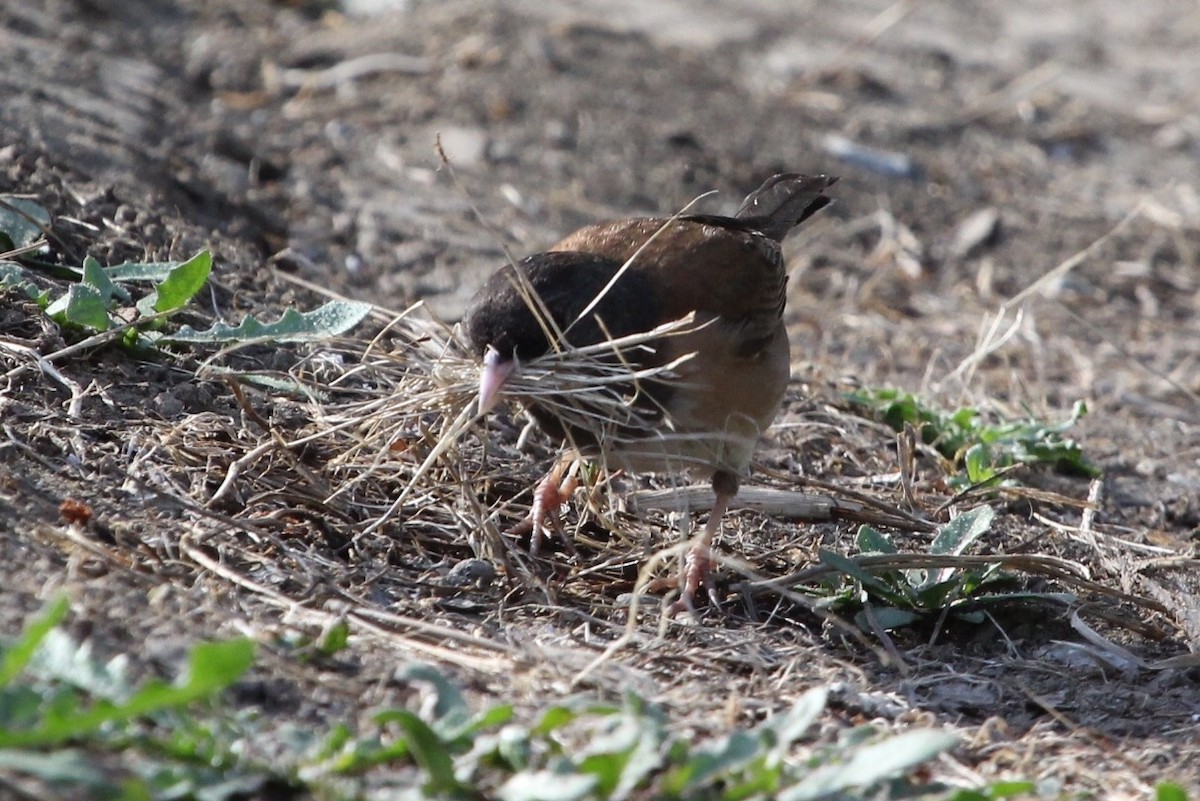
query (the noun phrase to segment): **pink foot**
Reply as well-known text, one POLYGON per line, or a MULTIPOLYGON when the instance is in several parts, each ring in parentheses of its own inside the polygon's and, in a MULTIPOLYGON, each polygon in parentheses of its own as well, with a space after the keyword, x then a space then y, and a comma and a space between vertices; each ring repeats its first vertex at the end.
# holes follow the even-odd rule
POLYGON ((550 531, 556 532, 566 543, 566 536, 560 516, 560 509, 569 499, 578 484, 578 480, 573 469, 568 472, 564 470, 565 465, 560 461, 549 472, 534 488, 532 505, 529 516, 512 528, 509 533, 516 536, 531 535, 530 554, 538 556, 543 539, 549 539, 550 531))

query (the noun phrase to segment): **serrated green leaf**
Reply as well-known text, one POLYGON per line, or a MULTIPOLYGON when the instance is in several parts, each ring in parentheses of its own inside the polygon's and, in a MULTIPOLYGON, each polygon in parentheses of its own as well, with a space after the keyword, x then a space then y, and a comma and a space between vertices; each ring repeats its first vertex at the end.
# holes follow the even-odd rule
POLYGON ((51 224, 51 216, 47 210, 30 199, 11 195, 0 195, 0 252, 24 247, 38 241, 44 234, 44 230, 51 224))
POLYGON ((930 553, 936 555, 960 555, 981 536, 989 530, 994 520, 995 512, 990 506, 985 505, 976 507, 956 517, 939 528, 930 546, 930 553))
POLYGON ((248 315, 237 327, 219 323, 203 331, 197 331, 185 325, 174 333, 158 337, 158 341, 178 344, 246 342, 297 342, 321 340, 342 334, 359 323, 370 312, 371 304, 349 301, 332 301, 317 309, 306 312, 289 309, 275 322, 263 323, 248 315))
POLYGON ((211 272, 212 264, 212 255, 207 251, 200 251, 190 259, 177 265, 170 270, 166 278, 156 287, 157 299, 154 305, 154 311, 159 313, 174 311, 186 305, 205 284, 211 272))
MULTIPOLYGON (((166 280, 174 269, 180 266, 183 262, 175 260, 162 262, 127 262, 106 267, 105 271, 114 282, 150 281, 157 284, 166 280)), ((208 251, 201 251, 198 255, 208 251)))

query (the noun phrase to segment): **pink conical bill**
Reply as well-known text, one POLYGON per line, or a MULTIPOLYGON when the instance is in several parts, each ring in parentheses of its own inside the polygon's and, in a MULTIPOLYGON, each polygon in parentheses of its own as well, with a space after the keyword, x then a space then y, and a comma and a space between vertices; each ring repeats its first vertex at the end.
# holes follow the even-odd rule
POLYGON ((515 360, 511 358, 505 359, 500 352, 490 345, 486 349, 483 361, 483 367, 480 378, 480 384, 478 400, 478 414, 484 414, 491 410, 497 402, 501 389, 515 368, 516 364, 515 360))

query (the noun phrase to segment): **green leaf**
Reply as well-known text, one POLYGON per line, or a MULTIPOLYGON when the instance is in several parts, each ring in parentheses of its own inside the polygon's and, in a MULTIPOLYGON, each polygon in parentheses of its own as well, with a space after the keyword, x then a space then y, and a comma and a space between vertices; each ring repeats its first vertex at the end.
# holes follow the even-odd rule
POLYGON ((158 341, 178 344, 246 342, 298 342, 322 340, 342 334, 359 323, 371 310, 371 304, 351 301, 331 301, 317 309, 303 313, 289 307, 276 322, 264 323, 248 316, 237 327, 219 323, 203 331, 197 331, 188 326, 183 326, 176 333, 157 336, 158 341))
POLYGON ((81 283, 92 287, 97 291, 107 304, 111 302, 115 295, 124 299, 128 299, 128 293, 123 289, 118 288, 111 280, 98 261, 94 257, 88 256, 84 258, 81 283))
POLYGON ((204 285, 210 275, 212 266, 212 255, 207 251, 200 251, 190 259, 172 268, 165 279, 157 286, 157 299, 154 305, 154 311, 159 313, 174 311, 186 305, 204 285))
POLYGON ((544 737, 553 731, 574 721, 578 715, 576 711, 561 705, 555 705, 544 711, 540 719, 530 732, 535 736, 544 737))
POLYGON ((1036 784, 1032 782, 1018 781, 1011 781, 1007 782, 998 782, 987 787, 986 790, 989 799, 1008 798, 1026 794, 1034 793, 1036 790, 1036 784))
POLYGON ((221 643, 202 643, 195 646, 189 656, 189 667, 182 680, 173 686, 156 681, 148 682, 125 703, 117 704, 104 700, 96 702, 90 708, 82 709, 74 698, 63 696, 48 708, 40 724, 33 729, 15 730, 0 728, 0 748, 23 748, 56 744, 85 735, 109 722, 129 720, 168 708, 179 707, 210 696, 235 681, 253 662, 254 644, 245 638, 221 643))
POLYGON ((26 625, 17 641, 10 646, 5 647, 0 658, 0 687, 7 687, 21 672, 28 665, 34 654, 49 632, 63 620, 69 608, 69 604, 65 596, 60 596, 51 602, 26 625))
POLYGON ((108 780, 106 773, 91 763, 85 753, 71 748, 48 753, 25 750, 0 750, 0 775, 15 773, 35 777, 51 785, 83 785, 98 797, 110 797, 115 788, 108 780))
POLYGON ((1155 789, 1155 797, 1156 801, 1187 801, 1187 794, 1182 786, 1172 783, 1159 783, 1155 789))
MULTIPOLYGON (((209 365, 208 370, 213 375, 228 376, 249 385, 260 386, 282 394, 294 395, 315 403, 326 402, 329 394, 315 391, 312 387, 298 381, 266 374, 262 374, 230 369, 215 365, 209 365)), ((148 346, 153 344, 147 341, 148 346)))
POLYGON ((107 299, 93 286, 83 283, 70 285, 66 293, 47 307, 46 314, 60 324, 70 324, 89 328, 99 331, 107 330, 112 325, 107 313, 107 299))
MULTIPOLYGON (((175 260, 162 262, 126 262, 104 268, 111 279, 115 282, 125 283, 137 281, 147 281, 159 284, 165 281, 183 262, 175 260)), ((187 261, 193 260, 201 255, 207 255, 208 251, 201 251, 187 261)))
POLYGON ((963 460, 968 480, 974 484, 981 484, 995 477, 996 471, 988 446, 983 443, 976 443, 967 450, 963 460))
POLYGON ((824 549, 819 549, 819 561, 830 566, 847 576, 857 581, 869 592, 873 592, 880 597, 899 606, 907 605, 909 600, 906 594, 868 571, 852 559, 824 549))
MULTIPOLYGON (((470 709, 457 686, 443 675, 435 666, 422 663, 412 663, 402 667, 396 671, 396 680, 406 682, 424 682, 433 686, 435 695, 435 703, 432 711, 434 723, 438 725, 439 731, 445 737, 448 730, 462 726, 471 716, 470 709)), ((399 710, 388 714, 403 716, 409 714, 406 710, 399 710)), ((390 717, 386 719, 399 722, 397 717, 390 717)))
POLYGON ((454 734, 455 738, 466 736, 507 724, 515 718, 515 708, 510 704, 498 704, 481 713, 474 715, 464 728, 454 734))
POLYGON ((908 423, 918 428, 925 443, 933 445, 944 457, 957 465, 961 459, 966 482, 961 475, 950 476, 952 485, 979 484, 994 478, 997 469, 1018 462, 1049 465, 1062 472, 1094 477, 1100 472, 1085 459, 1078 444, 1061 436, 1088 410, 1082 402, 1075 403, 1069 419, 1055 423, 1046 423, 1032 418, 989 425, 978 410, 966 406, 949 413, 930 407, 913 394, 885 388, 859 390, 849 395, 848 399, 872 410, 898 432, 908 423))
POLYGON ((969 581, 970 571, 956 571, 952 569, 947 569, 948 579, 940 581, 933 581, 917 587, 914 592, 917 606, 922 609, 929 610, 940 610, 946 605, 951 597, 968 592, 966 585, 969 581))
POLYGON ((917 730, 896 735, 880 742, 864 746, 856 750, 851 758, 843 763, 827 764, 816 769, 797 784, 780 792, 778 796, 779 801, 810 801, 854 787, 868 788, 884 780, 894 778, 956 745, 959 738, 946 732, 934 730, 917 730))
POLYGON ((560 774, 548 771, 518 773, 508 780, 499 790, 498 796, 501 801, 579 801, 592 795, 592 791, 597 782, 597 778, 591 775, 571 774, 560 774))
POLYGON ((51 216, 47 210, 30 199, 11 195, 0 195, 0 251, 12 250, 30 245, 42 238, 51 221, 51 216))
POLYGON ((42 294, 26 269, 19 262, 3 260, 0 263, 0 289, 14 288, 23 292, 31 299, 37 300, 42 294))
POLYGON ((960 555, 981 536, 989 530, 995 515, 994 509, 987 505, 976 507, 958 516, 940 527, 930 546, 930 553, 936 555, 960 555))
POLYGON ((859 552, 866 554, 884 554, 893 555, 897 553, 897 549, 886 535, 871 526, 863 524, 857 532, 856 542, 859 552))
POLYGON ((771 760, 781 760, 785 757, 790 746, 804 734, 815 722, 827 704, 828 690, 825 686, 817 686, 807 691, 787 712, 774 716, 760 726, 759 731, 771 733, 775 741, 769 756, 771 760))
POLYGON ((757 757, 761 751, 761 739, 746 732, 735 732, 727 737, 697 748, 684 765, 674 771, 665 784, 672 793, 686 797, 698 791, 723 775, 740 769, 757 757))
MULTIPOLYGON (((923 618, 923 613, 907 609, 902 609, 890 606, 873 606, 871 611, 876 625, 884 630, 889 631, 909 625, 923 618)), ((855 623, 864 631, 873 631, 876 627, 872 623, 867 613, 864 609, 855 615, 855 623)))
POLYGON ((88 694, 113 702, 125 702, 133 692, 126 674, 128 659, 123 653, 103 664, 94 657, 90 642, 79 643, 60 628, 55 628, 47 633, 26 670, 27 674, 35 677, 40 681, 51 681, 60 682, 88 694))
POLYGON ((403 732, 404 738, 414 759, 430 778, 426 789, 432 794, 450 793, 459 790, 461 786, 454 774, 454 763, 446 745, 430 727, 414 714, 406 710, 394 710, 390 717, 391 721, 399 725, 403 732))
POLYGON ((323 631, 316 644, 317 651, 325 656, 331 656, 345 649, 348 645, 350 629, 348 622, 344 619, 340 619, 323 631))
POLYGON ((520 726, 514 725, 502 728, 493 739, 495 754, 500 759, 503 766, 514 772, 519 772, 528 769, 534 752, 534 748, 527 730, 520 726))
POLYGON ((622 709, 614 715, 608 715, 600 731, 593 735, 576 757, 578 771, 598 776, 596 791, 602 796, 626 797, 650 773, 662 767, 661 747, 666 738, 666 731, 660 714, 634 694, 624 696, 622 709))

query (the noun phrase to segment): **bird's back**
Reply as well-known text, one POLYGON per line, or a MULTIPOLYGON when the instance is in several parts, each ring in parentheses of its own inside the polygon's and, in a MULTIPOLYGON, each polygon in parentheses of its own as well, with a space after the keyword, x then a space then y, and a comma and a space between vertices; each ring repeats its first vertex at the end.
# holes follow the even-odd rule
POLYGON ((635 281, 669 289, 658 292, 657 325, 694 313, 753 323, 764 332, 782 315, 786 280, 779 243, 735 224, 731 218, 636 218, 590 226, 576 232, 554 245, 551 251, 602 254, 605 258, 622 263, 632 260, 626 272, 635 281))

